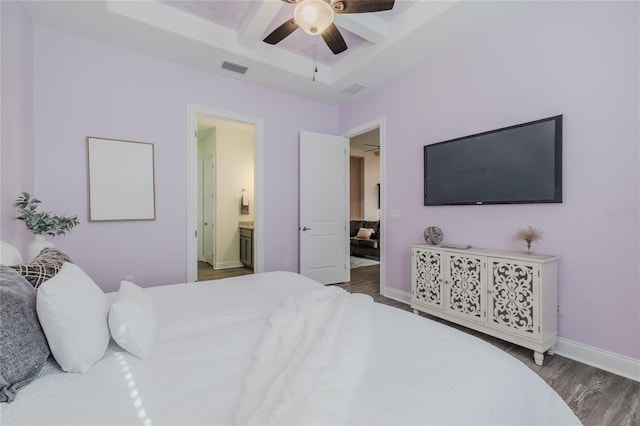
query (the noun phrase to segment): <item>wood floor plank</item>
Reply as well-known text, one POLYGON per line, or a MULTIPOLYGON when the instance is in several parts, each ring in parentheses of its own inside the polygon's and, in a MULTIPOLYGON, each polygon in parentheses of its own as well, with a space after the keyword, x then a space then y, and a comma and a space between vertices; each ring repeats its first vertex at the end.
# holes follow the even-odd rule
POLYGON ((216 270, 209 264, 205 262, 198 262, 198 281, 203 281, 220 279, 251 274, 255 273, 252 268, 242 267, 237 268, 221 269, 216 270))

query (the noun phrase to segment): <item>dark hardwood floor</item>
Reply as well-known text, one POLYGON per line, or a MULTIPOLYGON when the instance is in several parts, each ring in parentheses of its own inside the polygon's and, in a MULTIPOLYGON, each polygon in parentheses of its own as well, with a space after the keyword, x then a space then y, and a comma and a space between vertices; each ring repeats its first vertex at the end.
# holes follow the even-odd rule
MULTIPOLYGON (((557 392, 586 426, 625 426, 640 425, 640 383, 558 355, 545 355, 544 366, 537 366, 533 361, 532 351, 437 318, 426 314, 421 313, 420 315, 446 324, 483 339, 519 359, 535 372, 557 392)), ((353 293, 363 293, 371 295, 376 302, 387 304, 408 311, 412 311, 409 305, 383 296, 379 294, 379 265, 351 269, 351 282, 337 285, 353 293)))
POLYGON ((202 281, 219 279, 232 277, 244 275, 253 274, 254 272, 252 268, 243 267, 226 269, 222 269, 216 270, 209 264, 205 262, 198 262, 198 281, 202 281))

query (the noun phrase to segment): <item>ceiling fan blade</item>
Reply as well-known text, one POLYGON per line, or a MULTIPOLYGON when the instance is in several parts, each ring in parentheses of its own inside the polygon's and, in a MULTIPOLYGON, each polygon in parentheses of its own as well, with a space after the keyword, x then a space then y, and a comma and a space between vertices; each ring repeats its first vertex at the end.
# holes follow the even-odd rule
POLYGON ((274 45, 281 41, 300 27, 295 23, 293 19, 290 19, 277 28, 266 37, 262 40, 267 43, 274 45))
POLYGON ((322 37, 328 46, 334 54, 338 54, 345 51, 348 48, 345 41, 335 24, 332 23, 326 30, 321 33, 322 37))
POLYGON ((390 10, 394 7, 395 0, 337 0, 332 5, 335 12, 339 14, 344 13, 361 13, 376 12, 390 10))

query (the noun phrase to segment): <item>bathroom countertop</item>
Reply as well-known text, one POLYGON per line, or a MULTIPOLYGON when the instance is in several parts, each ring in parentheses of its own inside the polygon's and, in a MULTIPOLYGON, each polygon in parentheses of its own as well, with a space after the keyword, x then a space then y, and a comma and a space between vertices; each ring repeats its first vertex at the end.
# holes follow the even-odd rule
POLYGON ((240 221, 239 224, 239 228, 250 229, 254 229, 254 221, 240 221))

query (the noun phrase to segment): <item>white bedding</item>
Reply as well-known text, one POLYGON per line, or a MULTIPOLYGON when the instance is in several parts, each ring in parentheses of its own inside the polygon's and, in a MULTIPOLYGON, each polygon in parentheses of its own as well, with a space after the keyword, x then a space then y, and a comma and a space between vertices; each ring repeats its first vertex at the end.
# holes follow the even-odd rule
MULTIPOLYGON (((245 377, 254 364, 254 356, 273 313, 288 297, 302 294, 322 286, 294 273, 274 272, 215 281, 155 287, 147 290, 156 304, 158 328, 154 350, 148 359, 141 360, 125 352, 112 342, 104 358, 85 374, 55 372, 41 377, 19 392, 14 402, 0 405, 0 424, 154 425, 233 424, 240 403, 245 377)), ((548 425, 579 424, 578 420, 558 395, 524 364, 489 344, 466 334, 421 317, 380 304, 374 304, 371 313, 369 354, 361 360, 363 372, 344 422, 350 424, 542 424, 548 425)))
POLYGON ((264 425, 319 424, 344 424, 364 371, 364 363, 369 351, 372 297, 361 294, 351 294, 339 288, 328 287, 310 291, 300 296, 290 297, 272 316, 261 343, 255 353, 256 357, 251 368, 245 376, 245 384, 235 420, 235 424, 264 425))

